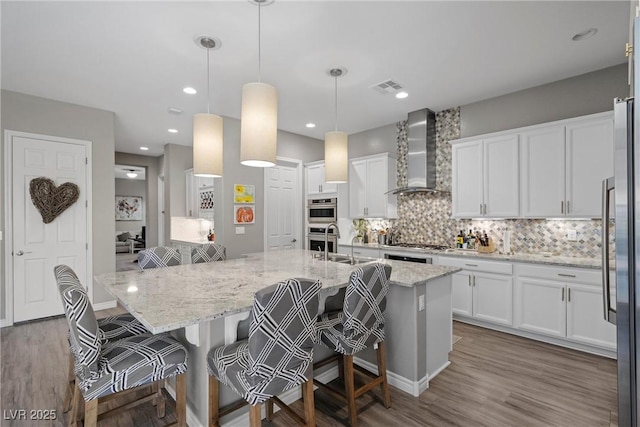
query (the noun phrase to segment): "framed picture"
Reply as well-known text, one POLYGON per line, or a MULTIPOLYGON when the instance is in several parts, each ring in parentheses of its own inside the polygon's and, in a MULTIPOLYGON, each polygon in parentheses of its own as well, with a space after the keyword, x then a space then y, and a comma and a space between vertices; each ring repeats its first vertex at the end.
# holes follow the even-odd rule
POLYGON ((255 218, 254 205, 234 205, 234 224, 252 224, 255 222, 255 218))
POLYGON ((234 203, 255 203, 255 186, 251 185, 235 184, 234 187, 234 203))
POLYGON ((142 221, 143 217, 143 198, 140 196, 115 196, 115 219, 118 221, 142 221))

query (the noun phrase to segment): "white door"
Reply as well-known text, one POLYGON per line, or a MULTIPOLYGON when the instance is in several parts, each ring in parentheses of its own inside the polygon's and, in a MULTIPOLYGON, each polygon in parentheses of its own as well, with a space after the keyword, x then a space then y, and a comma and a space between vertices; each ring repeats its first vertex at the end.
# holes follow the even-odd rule
POLYGON ((265 237, 266 250, 274 250, 296 248, 301 248, 299 232, 302 218, 298 193, 298 169, 294 167, 278 165, 265 170, 266 200, 265 237))
POLYGON ((565 212, 565 130, 563 126, 546 127, 522 133, 520 137, 520 159, 521 189, 520 193, 521 205, 520 214, 525 217, 532 217, 539 218, 564 216, 565 212))
POLYGON ((376 158, 367 160, 366 200, 367 216, 375 218, 387 218, 387 197, 386 193, 388 185, 388 167, 386 156, 381 158, 376 158))
POLYGON ((519 213, 519 155, 518 134, 503 136, 484 140, 483 148, 484 202, 484 215, 490 217, 517 217, 519 213))
POLYGON ((516 307, 515 312, 517 312, 515 326, 521 329, 558 337, 566 337, 566 315, 565 288, 564 284, 547 280, 524 277, 516 279, 516 295, 515 299, 516 307))
POLYGON ((88 243, 87 234, 88 227, 87 220, 87 147, 83 144, 65 143, 56 138, 51 139, 10 135, 12 154, 12 183, 13 259, 13 312, 14 322, 18 322, 62 314, 63 310, 53 272, 54 265, 66 264, 74 270, 84 285, 87 286, 88 243), (45 225, 39 212, 35 207, 29 194, 29 182, 36 177, 50 178, 58 186, 67 182, 76 183, 80 191, 78 200, 50 223, 45 225))
POLYGON ((350 162, 348 181, 349 179, 349 213, 351 218, 362 218, 366 216, 365 207, 366 209, 366 197, 367 175, 367 160, 358 160, 350 162))
POLYGON ((483 178, 482 171, 483 165, 482 161, 483 151, 482 141, 467 142, 469 143, 456 144, 452 146, 452 215, 455 217, 478 217, 482 215, 481 205, 483 202, 483 178))
POLYGON ((614 350, 616 349, 616 326, 605 321, 602 315, 602 291, 599 286, 576 284, 569 284, 567 287, 567 338, 573 341, 589 344, 614 350))
POLYGON ((512 276, 487 273, 474 273, 472 280, 473 288, 473 317, 491 322, 512 326, 512 299, 513 281, 512 276))
MULTIPOLYGON (((164 176, 158 176, 158 246, 164 246, 164 220, 165 216, 164 195, 164 176)), ((149 246, 148 241, 146 244, 148 248, 149 246)))
POLYGON ((471 317, 473 311, 472 302, 472 298, 471 275, 466 272, 460 272, 452 274, 452 310, 454 314, 457 314, 471 317))
POLYGON ((315 165, 311 165, 306 167, 307 179, 307 194, 311 195, 322 194, 322 187, 321 187, 324 182, 324 164, 317 164, 315 165))
POLYGON ((568 125, 566 129, 566 196, 567 200, 566 215, 574 217, 601 217, 601 188, 603 179, 613 176, 613 119, 603 119, 595 120, 591 119, 568 125))

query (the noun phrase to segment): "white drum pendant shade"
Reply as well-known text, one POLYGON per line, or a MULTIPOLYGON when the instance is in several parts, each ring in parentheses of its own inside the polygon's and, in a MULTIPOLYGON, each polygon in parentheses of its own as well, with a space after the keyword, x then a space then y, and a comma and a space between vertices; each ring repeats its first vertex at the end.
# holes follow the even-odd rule
POLYGON ((342 183, 347 182, 348 174, 348 136, 345 132, 337 131, 333 131, 325 133, 325 181, 328 183, 342 183))
POLYGON ((195 176, 210 177, 221 177, 223 174, 223 119, 219 116, 206 113, 194 114, 193 139, 193 167, 195 176))
POLYGON ((275 165, 276 159, 277 135, 277 111, 278 97, 276 88, 270 85, 258 82, 244 84, 242 92, 241 123, 241 146, 240 159, 242 165, 257 167, 270 167, 275 165))

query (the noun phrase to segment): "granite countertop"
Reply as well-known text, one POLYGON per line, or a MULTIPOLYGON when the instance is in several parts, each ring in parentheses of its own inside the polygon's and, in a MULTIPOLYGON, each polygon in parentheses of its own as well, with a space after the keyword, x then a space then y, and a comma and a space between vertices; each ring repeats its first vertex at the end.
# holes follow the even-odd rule
MULTIPOLYGON (((490 253, 479 253, 475 251, 451 249, 442 250, 411 248, 395 246, 381 245, 376 243, 360 244, 355 243, 354 246, 358 247, 390 251, 411 252, 451 257, 459 257, 466 258, 470 257, 495 261, 506 261, 571 267, 601 269, 603 261, 599 258, 588 258, 561 256, 553 255, 549 256, 545 256, 537 254, 519 253, 511 254, 502 254, 498 252, 490 253)), ((613 268, 613 260, 610 267, 613 268)))
MULTIPOLYGON (((166 268, 109 273, 96 276, 95 281, 102 286, 153 333, 165 332, 227 315, 249 310, 253 302, 253 296, 256 291, 291 277, 318 279, 322 282, 322 292, 331 292, 331 288, 346 286, 350 273, 356 266, 312 258, 312 253, 306 250, 293 249, 249 254, 242 258, 218 262, 183 265, 166 268)), ((426 283, 431 280, 454 273, 460 268, 385 260, 392 268, 391 283, 398 286, 412 287, 426 283)))
POLYGON ((189 244, 193 245, 194 244, 198 244, 215 243, 209 241, 205 238, 194 238, 190 239, 186 238, 170 238, 171 242, 189 244))

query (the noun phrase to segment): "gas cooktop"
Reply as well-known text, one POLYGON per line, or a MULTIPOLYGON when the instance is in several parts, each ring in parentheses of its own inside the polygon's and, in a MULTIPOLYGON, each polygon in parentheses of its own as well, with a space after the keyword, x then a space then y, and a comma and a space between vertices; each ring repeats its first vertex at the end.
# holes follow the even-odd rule
POLYGON ((407 248, 430 249, 441 250, 448 249, 448 246, 442 245, 433 244, 417 243, 394 243, 389 246, 405 247, 407 248))

